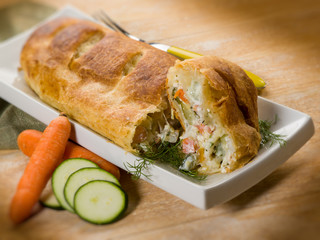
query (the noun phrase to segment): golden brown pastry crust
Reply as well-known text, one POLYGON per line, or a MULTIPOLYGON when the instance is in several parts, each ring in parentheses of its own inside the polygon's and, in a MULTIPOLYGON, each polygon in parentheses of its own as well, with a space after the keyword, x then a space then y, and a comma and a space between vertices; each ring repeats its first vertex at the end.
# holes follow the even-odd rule
MULTIPOLYGON (((259 131, 257 100, 257 91, 252 81, 240 67, 235 64, 223 59, 213 56, 204 56, 199 58, 182 61, 178 61, 173 68, 183 68, 189 70, 191 75, 195 70, 200 72, 205 78, 211 88, 212 103, 210 109, 218 115, 221 123, 231 136, 236 147, 235 152, 235 157, 229 163, 229 165, 225 171, 232 171, 244 165, 257 154, 259 149, 261 138, 259 131)), ((183 121, 176 110, 176 116, 181 123, 183 121)), ((173 102, 170 98, 171 107, 174 108, 173 102)))
POLYGON ((254 128, 259 131, 258 115, 257 100, 257 90, 251 79, 247 76, 243 69, 237 65, 224 59, 213 56, 205 56, 205 57, 196 59, 193 61, 194 67, 201 68, 201 72, 208 78, 212 89, 216 91, 217 96, 225 96, 216 100, 221 101, 225 101, 224 98, 228 96, 236 101, 237 105, 229 109, 230 117, 227 125, 231 124, 240 119, 240 116, 235 115, 231 114, 236 108, 240 110, 246 123, 254 128))
POLYGON ((161 111, 167 107, 167 100, 165 94, 165 81, 168 68, 174 64, 176 58, 166 53, 156 49, 144 43, 135 41, 95 23, 85 20, 66 18, 60 18, 45 24, 36 30, 30 37, 23 48, 20 61, 27 82, 43 101, 65 113, 79 122, 89 127, 129 151, 133 151, 131 144, 137 126, 151 113, 161 111))

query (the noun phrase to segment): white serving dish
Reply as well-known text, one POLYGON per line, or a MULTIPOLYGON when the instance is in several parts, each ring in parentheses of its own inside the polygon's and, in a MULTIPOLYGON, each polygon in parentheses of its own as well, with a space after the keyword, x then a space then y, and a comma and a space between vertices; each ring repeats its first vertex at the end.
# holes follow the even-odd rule
MULTIPOLYGON (((218 204, 228 201, 256 184, 268 175, 284 162, 309 140, 314 133, 314 128, 312 120, 308 115, 259 97, 258 101, 259 111, 259 118, 272 120, 276 114, 279 117, 277 122, 273 127, 274 132, 285 135, 287 143, 285 147, 281 147, 277 144, 268 149, 264 149, 260 150, 258 155, 248 164, 242 168, 227 174, 218 174, 210 176, 204 181, 200 182, 190 179, 170 167, 162 165, 154 165, 149 168, 148 173, 151 177, 145 180, 199 208, 206 209, 218 204)), ((23 79, 18 73, 20 50, 33 29, 29 30, 6 41, 0 44, 0 97, 11 103, 47 125, 54 118, 58 116, 58 111, 49 106, 41 101, 32 90, 28 87, 23 79)), ((137 157, 125 151, 98 134, 72 120, 74 128, 73 140, 123 169, 126 162, 133 164, 137 157)), ((89 16, 70 6, 69 6, 53 14, 49 19, 65 16, 90 19, 89 16)))

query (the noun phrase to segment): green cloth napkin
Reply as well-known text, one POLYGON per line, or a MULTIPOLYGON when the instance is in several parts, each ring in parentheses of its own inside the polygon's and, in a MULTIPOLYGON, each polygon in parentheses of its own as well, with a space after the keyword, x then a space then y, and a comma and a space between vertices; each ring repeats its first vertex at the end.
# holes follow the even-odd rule
POLYGON ((0 150, 9 149, 14 149, 18 148, 16 140, 20 132, 26 129, 36 129, 40 131, 43 131, 46 125, 14 106, 8 103, 1 98, 0 101, 0 150))
POLYGON ((13 36, 30 28, 36 24, 43 20, 52 14, 57 10, 50 6, 34 2, 26 1, 19 1, 19 2, 12 4, 4 6, 5 7, 0 8, 0 41, 5 40, 13 36))
MULTIPOLYGON (((25 1, 20 1, 20 2, 8 5, 0 9, 0 41, 5 40, 33 26, 56 11, 53 7, 33 2, 25 1)), ((16 141, 18 134, 25 129, 35 129, 43 131, 45 127, 45 125, 21 110, 5 101, 0 97, 0 150, 9 149, 15 149, 18 147, 16 141)))

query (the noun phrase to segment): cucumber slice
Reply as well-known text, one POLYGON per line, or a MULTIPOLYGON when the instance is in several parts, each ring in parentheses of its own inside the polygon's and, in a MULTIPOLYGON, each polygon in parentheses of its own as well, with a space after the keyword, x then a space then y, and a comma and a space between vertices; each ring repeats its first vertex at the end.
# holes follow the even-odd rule
POLYGON ((65 183, 66 183, 69 176, 74 172, 82 168, 89 167, 98 168, 98 165, 86 159, 80 158, 71 158, 73 159, 68 159, 62 162, 55 170, 52 176, 52 188, 56 198, 63 208, 71 212, 75 212, 74 211, 69 205, 65 199, 64 196, 64 189, 65 183))
POLYGON ((60 204, 56 198, 53 192, 50 193, 44 196, 40 199, 40 203, 44 206, 48 208, 54 209, 57 210, 64 210, 64 209, 60 204))
POLYGON ((120 184, 116 177, 110 173, 100 168, 82 168, 71 174, 68 179, 65 185, 64 190, 64 196, 70 207, 74 208, 74 196, 77 190, 84 184, 90 181, 95 180, 106 180, 114 183, 120 186, 120 184))
POLYGON ((45 206, 45 207, 57 210, 64 210, 60 204, 57 200, 53 192, 52 188, 51 179, 50 179, 47 184, 42 193, 40 197, 40 201, 41 205, 45 206))
POLYGON ((98 224, 105 224, 110 223, 114 221, 120 217, 122 213, 126 210, 128 203, 128 198, 126 193, 119 186, 114 183, 108 181, 102 180, 95 180, 87 183, 81 186, 77 191, 75 195, 74 202, 74 208, 79 217, 91 223, 98 224))

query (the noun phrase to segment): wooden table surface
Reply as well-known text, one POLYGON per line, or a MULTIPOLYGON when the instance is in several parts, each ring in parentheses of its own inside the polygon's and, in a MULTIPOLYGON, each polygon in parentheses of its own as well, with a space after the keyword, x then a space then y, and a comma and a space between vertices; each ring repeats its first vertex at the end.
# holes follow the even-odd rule
MULTIPOLYGON (((269 84, 259 95, 268 99, 306 113, 312 117, 315 125, 316 133, 307 143, 284 164, 255 186, 230 201, 207 210, 201 210, 142 180, 134 181, 123 171, 121 182, 129 195, 130 203, 125 217, 112 225, 96 226, 87 223, 66 211, 44 210, 26 222, 16 227, 12 226, 7 216, 9 203, 17 183, 28 160, 19 150, 0 150, 0 240, 15 239, 320 239, 320 130, 320 1, 310 0, 293 1, 289 0, 210 0, 205 1, 191 0, 143 0, 129 1, 95 0, 87 1, 41 0, 32 2, 47 5, 57 9, 62 8, 66 2, 89 14, 101 8, 107 12, 125 28, 130 32, 148 41, 156 41, 182 47, 199 53, 216 55, 232 61, 263 78, 269 84)), ((1 0, 0 7, 8 6, 20 1, 1 0)))

